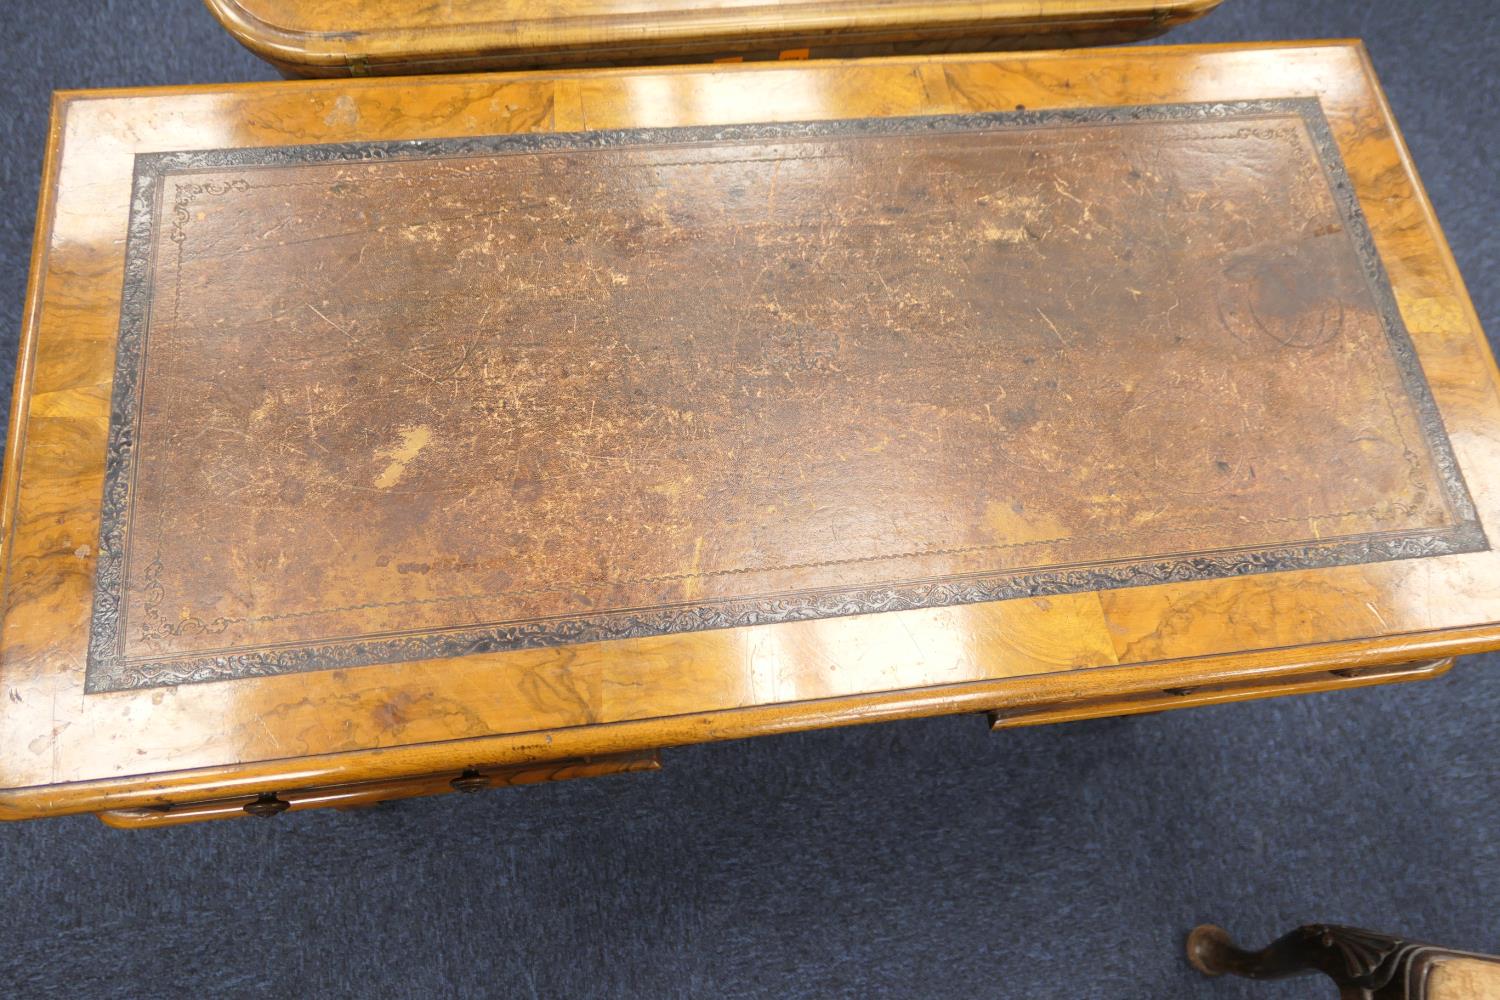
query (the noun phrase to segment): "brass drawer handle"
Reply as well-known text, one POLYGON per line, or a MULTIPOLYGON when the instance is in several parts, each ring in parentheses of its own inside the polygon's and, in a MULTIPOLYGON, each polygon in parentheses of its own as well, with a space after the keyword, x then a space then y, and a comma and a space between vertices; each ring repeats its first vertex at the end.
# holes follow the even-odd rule
POLYGON ((473 769, 466 769, 461 775, 450 782, 451 787, 460 793, 476 793, 488 787, 490 782, 488 777, 473 769))
POLYGON ((263 793, 254 801, 244 805, 243 810, 250 815, 263 818, 273 817, 290 808, 290 803, 277 797, 275 793, 263 793))

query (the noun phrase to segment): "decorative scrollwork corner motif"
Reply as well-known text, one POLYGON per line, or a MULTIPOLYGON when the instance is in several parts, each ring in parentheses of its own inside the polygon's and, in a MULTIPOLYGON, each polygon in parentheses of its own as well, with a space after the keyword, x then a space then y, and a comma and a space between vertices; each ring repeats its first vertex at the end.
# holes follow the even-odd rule
POLYGON ((186 240, 186 228, 191 219, 191 203, 201 195, 217 196, 233 192, 243 192, 249 189, 250 185, 245 179, 237 178, 229 181, 178 182, 174 187, 174 199, 171 209, 171 219, 168 237, 174 242, 180 244, 186 240))
POLYGON ((148 642, 158 642, 169 637, 177 638, 188 636, 220 634, 243 619, 220 616, 206 622, 197 617, 185 615, 174 621, 165 621, 161 610, 165 589, 161 579, 163 566, 159 552, 147 565, 142 575, 143 619, 140 626, 142 639, 148 642))

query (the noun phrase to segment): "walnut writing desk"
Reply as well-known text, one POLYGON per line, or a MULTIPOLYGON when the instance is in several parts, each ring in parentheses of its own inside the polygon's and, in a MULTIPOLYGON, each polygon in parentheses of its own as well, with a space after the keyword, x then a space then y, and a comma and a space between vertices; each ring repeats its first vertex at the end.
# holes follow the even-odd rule
POLYGON ((1457 654, 1500 646, 1500 562, 1489 547, 1500 509, 1500 402, 1493 359, 1360 46, 1334 43, 193 88, 60 95, 54 117, 4 482, 5 596, 0 658, 0 815, 19 817, 87 811, 138 826, 652 767, 661 746, 905 716, 990 711, 999 727, 1430 676, 1457 654))

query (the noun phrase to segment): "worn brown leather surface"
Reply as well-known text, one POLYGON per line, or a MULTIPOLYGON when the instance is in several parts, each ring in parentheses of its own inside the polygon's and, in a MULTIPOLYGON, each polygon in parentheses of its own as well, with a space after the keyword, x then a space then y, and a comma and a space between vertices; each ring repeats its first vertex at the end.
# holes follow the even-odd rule
POLYGON ((1475 546, 1477 527, 1414 359, 1315 109, 1293 102, 1242 108, 1034 115, 923 126, 897 123, 616 135, 600 148, 472 142, 343 150, 250 150, 147 164, 132 251, 147 271, 139 353, 122 333, 121 366, 139 377, 115 410, 135 436, 110 457, 129 498, 104 518, 120 542, 118 621, 95 614, 94 683, 109 686, 435 656, 489 649, 1428 554, 1475 546))

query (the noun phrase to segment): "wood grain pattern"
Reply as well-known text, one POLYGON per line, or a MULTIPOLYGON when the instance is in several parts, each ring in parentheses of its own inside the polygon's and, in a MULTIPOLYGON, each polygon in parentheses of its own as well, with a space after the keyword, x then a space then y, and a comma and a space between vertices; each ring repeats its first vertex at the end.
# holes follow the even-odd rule
POLYGON ((1354 43, 1212 47, 431 79, 418 82, 299 83, 59 95, 50 141, 0 510, 6 576, 0 657, 0 814, 8 818, 182 803, 648 749, 691 742, 902 717, 1101 702, 1202 685, 1261 685, 1329 671, 1443 658, 1500 646, 1500 561, 1489 551, 1046 596, 225 681, 87 694, 84 689, 134 159, 136 153, 564 131, 995 111, 1317 97, 1342 156, 1480 522, 1492 535, 1500 502, 1500 399, 1492 357, 1363 53, 1354 43))
POLYGON ((435 73, 577 65, 640 65, 659 62, 887 55, 897 53, 1063 47, 1126 42, 1153 36, 1211 11, 1222 0, 941 0, 916 3, 885 0, 675 0, 645 3, 634 0, 451 0, 440 5, 420 0, 205 0, 208 8, 240 42, 290 76, 435 73))

